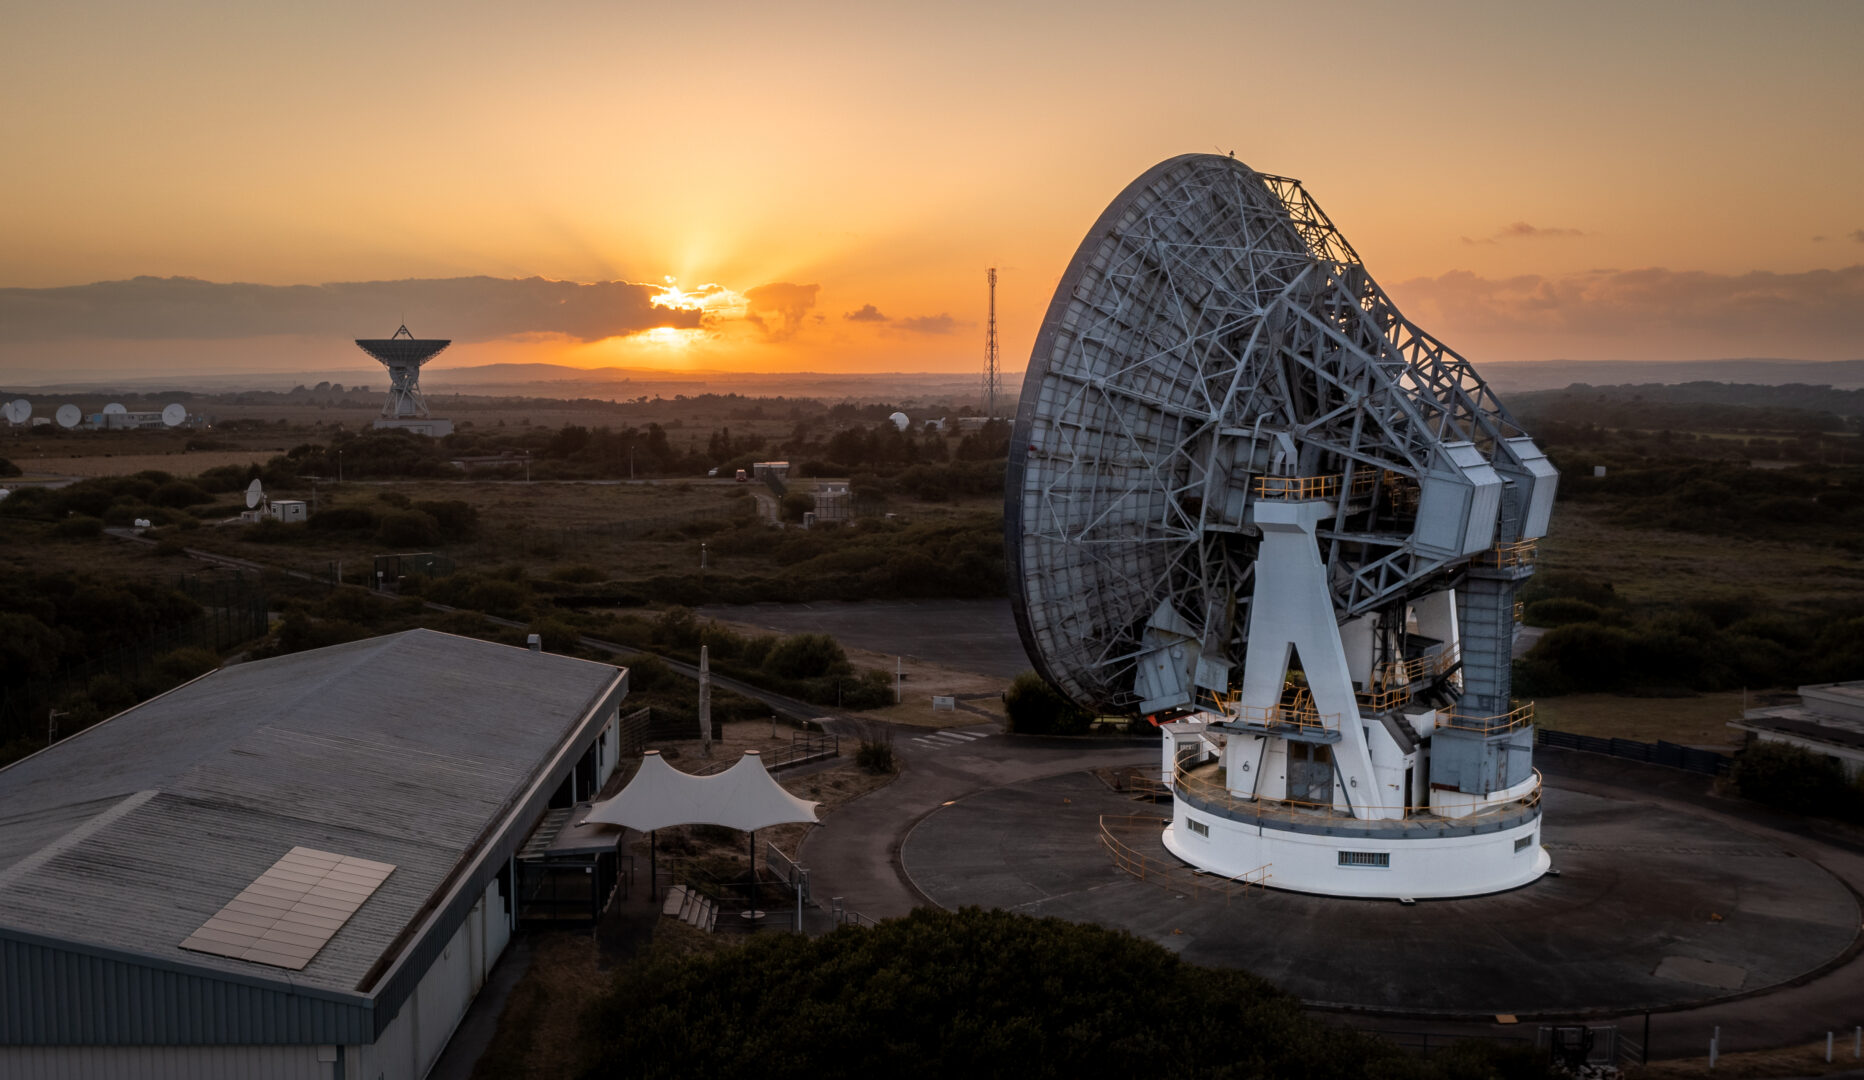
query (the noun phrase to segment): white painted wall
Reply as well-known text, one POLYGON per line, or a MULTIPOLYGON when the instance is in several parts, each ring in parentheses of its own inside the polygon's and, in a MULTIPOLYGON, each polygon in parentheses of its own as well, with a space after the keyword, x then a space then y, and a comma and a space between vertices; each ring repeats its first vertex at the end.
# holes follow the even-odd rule
POLYGON ((494 880, 378 1040, 373 1045, 349 1048, 355 1071, 347 1074, 349 1080, 420 1080, 431 1070, 511 936, 494 880))
POLYGON ((185 1080, 329 1080, 335 1075, 335 1047, 285 1046, 0 1046, 0 1080, 185 1080), (320 1051, 330 1060, 319 1061, 320 1051))
POLYGON ((1224 876, 1240 876, 1268 866, 1270 887, 1323 895, 1375 898, 1433 898, 1481 895, 1517 887, 1539 878, 1551 867, 1550 858, 1538 842, 1539 818, 1502 832, 1460 837, 1420 837, 1385 841, 1304 834, 1265 829, 1194 809, 1181 801, 1174 808, 1173 824, 1161 837, 1169 851, 1195 865, 1224 876), (1389 853, 1390 868, 1340 867, 1337 861, 1341 850, 1389 853), (1185 826, 1187 817, 1207 826, 1210 835, 1202 836, 1185 826), (1515 843, 1524 837, 1529 842, 1518 851, 1515 843))

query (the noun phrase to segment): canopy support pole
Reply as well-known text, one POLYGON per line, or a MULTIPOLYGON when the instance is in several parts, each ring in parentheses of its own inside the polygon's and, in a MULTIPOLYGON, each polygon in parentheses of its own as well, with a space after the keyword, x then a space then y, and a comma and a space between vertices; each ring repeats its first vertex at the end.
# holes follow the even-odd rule
POLYGON ((650 830, 650 901, 657 901, 657 830, 650 830))
POLYGON ((758 915, 757 903, 758 899, 758 883, 756 871, 756 861, 755 830, 749 830, 750 842, 749 852, 750 862, 750 912, 748 917, 754 929, 758 915))

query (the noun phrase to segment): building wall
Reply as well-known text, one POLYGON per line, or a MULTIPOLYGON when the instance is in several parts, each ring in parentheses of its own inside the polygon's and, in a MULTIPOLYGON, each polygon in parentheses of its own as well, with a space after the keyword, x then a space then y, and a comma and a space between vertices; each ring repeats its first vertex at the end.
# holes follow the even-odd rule
POLYGON ((420 1080, 433 1067, 485 981, 489 971, 509 940, 510 928, 497 882, 491 883, 417 985, 397 1015, 374 1044, 348 1048, 348 1061, 355 1069, 345 1074, 347 1080, 420 1080))
POLYGON ((0 1046, 0 1080, 225 1080, 330 1080, 337 1075, 336 1048, 304 1045, 220 1046, 88 1046, 0 1046))
POLYGON ((1757 731, 1753 733, 1759 741, 1783 743, 1799 747, 1813 754, 1833 758, 1839 761, 1848 779, 1855 779, 1864 769, 1864 751, 1807 738, 1798 737, 1791 734, 1769 731, 1757 731))

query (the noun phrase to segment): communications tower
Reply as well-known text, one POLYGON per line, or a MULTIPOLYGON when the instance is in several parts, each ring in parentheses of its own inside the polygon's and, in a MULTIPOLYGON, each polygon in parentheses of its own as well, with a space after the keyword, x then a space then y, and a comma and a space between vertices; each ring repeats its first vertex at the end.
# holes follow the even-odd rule
POLYGON ((986 366, 984 384, 985 415, 987 420, 996 418, 997 412, 996 402, 999 380, 999 369, 997 331, 995 311, 995 295, 997 272, 994 267, 987 270, 987 278, 989 286, 989 309, 986 342, 986 366))

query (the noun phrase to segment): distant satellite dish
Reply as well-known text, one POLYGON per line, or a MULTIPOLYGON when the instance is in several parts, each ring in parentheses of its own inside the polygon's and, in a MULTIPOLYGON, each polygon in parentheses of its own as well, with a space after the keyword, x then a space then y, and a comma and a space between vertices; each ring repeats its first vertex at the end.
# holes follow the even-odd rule
POLYGON ((899 431, 906 431, 910 424, 910 418, 904 412, 895 412, 890 415, 889 419, 899 431))
POLYGON ((105 405, 102 412, 107 415, 120 415, 128 412, 127 408, 122 404, 113 402, 105 405))
POLYGON ((250 484, 246 492, 245 498, 246 506, 250 509, 258 507, 264 499, 264 494, 260 480, 254 479, 250 484))
POLYGON ((78 406, 71 404, 63 404, 56 410, 55 419, 59 426, 67 429, 75 427, 82 419, 82 413, 78 406))
POLYGON ((181 425, 187 418, 187 412, 185 407, 178 403, 171 403, 162 410, 161 418, 165 426, 172 428, 181 425))
POLYGON ((23 398, 13 400, 4 407, 4 417, 13 424, 25 424, 30 421, 32 408, 29 400, 23 398))
POLYGON ((0 488, 0 502, 10 497, 11 493, 9 489, 0 488))

